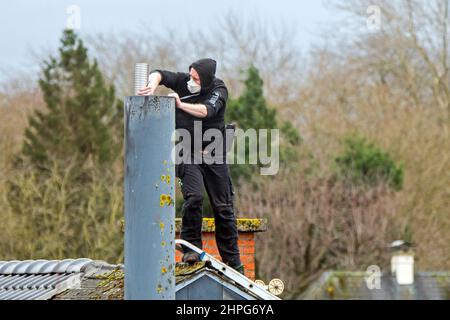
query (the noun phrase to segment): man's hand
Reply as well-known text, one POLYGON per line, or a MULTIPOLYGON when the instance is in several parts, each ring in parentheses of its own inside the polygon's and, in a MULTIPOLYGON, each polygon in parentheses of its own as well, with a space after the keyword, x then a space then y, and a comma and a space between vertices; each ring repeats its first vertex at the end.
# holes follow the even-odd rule
POLYGON ((179 108, 181 107, 181 101, 179 95, 176 93, 171 93, 167 96, 172 97, 174 97, 176 100, 176 107, 179 108))
POLYGON ((146 87, 145 87, 138 92, 138 95, 141 96, 148 96, 153 95, 157 87, 158 86, 152 85, 154 84, 150 84, 146 87))
POLYGON ((140 96, 146 96, 153 95, 155 91, 159 85, 161 81, 161 75, 159 72, 155 72, 149 75, 149 82, 147 86, 139 91, 138 94, 140 96))

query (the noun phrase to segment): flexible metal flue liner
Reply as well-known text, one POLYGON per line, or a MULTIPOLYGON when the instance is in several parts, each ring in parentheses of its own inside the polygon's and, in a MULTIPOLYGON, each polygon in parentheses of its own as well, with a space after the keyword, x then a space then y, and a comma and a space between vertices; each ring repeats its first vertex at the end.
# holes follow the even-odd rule
POLYGON ((140 90, 146 86, 148 82, 149 66, 147 63, 137 63, 135 64, 134 83, 134 94, 137 95, 139 91, 140 90))

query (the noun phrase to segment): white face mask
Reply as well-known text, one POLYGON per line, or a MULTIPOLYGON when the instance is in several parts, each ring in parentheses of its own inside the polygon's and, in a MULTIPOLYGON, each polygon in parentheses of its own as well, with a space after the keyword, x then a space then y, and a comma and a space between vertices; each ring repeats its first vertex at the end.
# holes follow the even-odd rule
POLYGON ((192 78, 187 84, 188 90, 193 94, 199 93, 201 90, 201 86, 196 83, 192 78))

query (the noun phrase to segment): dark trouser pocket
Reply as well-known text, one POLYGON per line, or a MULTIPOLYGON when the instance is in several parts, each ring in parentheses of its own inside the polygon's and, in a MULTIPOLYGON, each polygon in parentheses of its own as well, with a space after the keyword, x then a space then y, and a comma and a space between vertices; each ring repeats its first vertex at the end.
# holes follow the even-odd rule
POLYGON ((229 179, 230 189, 231 195, 234 196, 235 194, 233 183, 231 177, 229 179))
POLYGON ((185 165, 184 163, 180 163, 182 164, 175 165, 175 169, 176 177, 180 178, 181 180, 184 176, 185 172, 185 165))

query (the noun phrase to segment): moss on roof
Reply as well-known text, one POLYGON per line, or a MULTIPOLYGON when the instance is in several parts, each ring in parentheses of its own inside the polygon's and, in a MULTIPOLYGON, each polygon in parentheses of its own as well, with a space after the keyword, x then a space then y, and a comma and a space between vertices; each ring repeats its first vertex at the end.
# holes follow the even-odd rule
MULTIPOLYGON (((90 298, 96 300, 104 299, 109 300, 119 300, 124 298, 124 272, 122 268, 118 268, 110 272, 100 275, 94 276, 98 281, 96 286, 96 290, 90 294, 90 298)), ((192 265, 181 263, 176 264, 175 272, 176 282, 177 284, 186 278, 205 268, 207 263, 203 262, 200 262, 192 265)))
POLYGON ((192 265, 184 263, 177 263, 176 266, 175 270, 176 282, 177 284, 187 277, 188 277, 205 268, 207 263, 203 262, 197 262, 199 263, 192 264, 192 265))
POLYGON ((103 275, 98 275, 94 277, 99 280, 100 280, 97 285, 97 290, 91 293, 90 298, 95 299, 108 299, 112 300, 123 299, 124 293, 124 271, 120 268, 116 269, 103 275))

